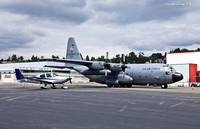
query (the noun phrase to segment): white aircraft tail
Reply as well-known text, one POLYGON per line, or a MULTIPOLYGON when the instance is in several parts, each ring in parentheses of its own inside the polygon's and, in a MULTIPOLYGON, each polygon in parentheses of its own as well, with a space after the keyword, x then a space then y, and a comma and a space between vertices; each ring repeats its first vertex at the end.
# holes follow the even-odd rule
POLYGON ((83 60, 82 59, 78 49, 75 41, 73 37, 70 37, 68 40, 67 50, 66 55, 66 59, 83 60))

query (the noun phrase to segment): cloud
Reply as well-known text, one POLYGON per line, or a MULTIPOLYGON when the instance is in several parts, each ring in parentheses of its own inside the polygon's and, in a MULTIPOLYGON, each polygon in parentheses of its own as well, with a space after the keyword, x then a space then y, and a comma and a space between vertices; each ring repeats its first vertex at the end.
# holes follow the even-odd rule
POLYGON ((7 0, 5 1, 0 1, 0 25, 0 54, 7 52, 12 54, 13 52, 28 56, 36 55, 41 56, 41 55, 51 57, 53 54, 61 57, 65 56, 67 38, 73 36, 77 42, 80 51, 84 56, 88 55, 97 57, 103 55, 108 51, 110 52, 110 57, 124 53, 126 54, 132 51, 141 52, 165 52, 180 47, 196 48, 200 43, 199 32, 200 34, 200 18, 199 16, 200 12, 198 0, 141 0, 135 1, 129 0, 125 1, 121 0, 94 0, 61 0, 57 1, 51 0, 34 1, 20 0, 7 0), (173 6, 165 5, 165 3, 191 3, 191 5, 185 6, 173 6))
POLYGON ((171 19, 180 17, 186 13, 187 12, 192 10, 194 9, 190 7, 192 6, 166 6, 165 3, 189 3, 192 1, 190 0, 147 0, 149 1, 144 0, 134 1, 130 0, 126 0, 126 2, 121 0, 118 1, 110 0, 105 1, 99 0, 95 1, 93 1, 92 4, 91 8, 95 10, 96 14, 96 20, 101 22, 102 24, 106 22, 110 22, 123 25, 125 24, 129 24, 137 22, 146 22, 154 20, 163 21, 171 19))
POLYGON ((14 2, 11 0, 7 0, 9 1, 1 1, 0 3, 0 7, 2 11, 9 11, 9 12, 17 14, 26 15, 30 17, 36 18, 36 20, 50 20, 68 22, 79 24, 85 21, 89 18, 90 13, 88 11, 85 7, 86 3, 84 0, 75 0, 77 1, 72 0, 68 0, 66 1, 62 0, 58 2, 59 1, 49 0, 43 0, 41 1, 37 0, 33 1, 21 0, 15 0, 14 2))

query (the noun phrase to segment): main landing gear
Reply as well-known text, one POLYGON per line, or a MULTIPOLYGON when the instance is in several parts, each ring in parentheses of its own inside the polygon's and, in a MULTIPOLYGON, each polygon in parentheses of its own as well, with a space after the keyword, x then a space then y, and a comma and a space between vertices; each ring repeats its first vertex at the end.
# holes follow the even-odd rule
POLYGON ((163 89, 167 89, 168 88, 167 84, 162 84, 161 87, 163 89))
POLYGON ((64 85, 60 88, 64 89, 68 89, 68 87, 63 84, 64 85))
POLYGON ((57 88, 53 83, 51 87, 53 89, 57 89, 57 88))
MULTIPOLYGON (((47 84, 43 84, 45 85, 40 88, 42 89, 47 89, 47 84)), ((60 88, 64 89, 68 89, 68 87, 63 84, 64 85, 60 88)), ((57 88, 53 83, 51 87, 53 89, 57 89, 57 88)))
POLYGON ((45 85, 40 88, 42 89, 47 89, 47 84, 43 84, 45 85))
POLYGON ((131 88, 133 86, 130 84, 126 85, 107 85, 107 87, 124 87, 131 88))

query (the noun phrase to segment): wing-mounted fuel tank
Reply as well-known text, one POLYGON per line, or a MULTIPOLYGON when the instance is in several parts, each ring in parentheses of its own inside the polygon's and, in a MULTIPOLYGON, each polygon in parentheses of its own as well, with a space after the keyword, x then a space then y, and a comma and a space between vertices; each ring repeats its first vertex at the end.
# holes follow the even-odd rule
POLYGON ((81 74, 86 75, 105 75, 106 72, 108 76, 109 74, 110 76, 111 72, 110 70, 99 70, 97 71, 88 69, 83 71, 82 70, 81 74))
POLYGON ((133 82, 133 78, 127 75, 119 74, 118 75, 116 78, 107 79, 109 78, 106 79, 106 84, 109 85, 115 85, 128 84, 132 84, 133 82))
POLYGON ((133 82, 133 78, 127 75, 119 74, 118 76, 118 80, 120 84, 132 84, 133 82))

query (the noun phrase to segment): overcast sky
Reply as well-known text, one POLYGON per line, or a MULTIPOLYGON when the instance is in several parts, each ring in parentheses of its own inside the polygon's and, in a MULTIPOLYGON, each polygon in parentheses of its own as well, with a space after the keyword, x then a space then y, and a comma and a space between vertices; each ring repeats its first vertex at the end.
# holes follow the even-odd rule
POLYGON ((28 0, 0 0, 0 59, 5 58, 6 59, 13 54, 27 58, 31 58, 32 55, 39 56, 51 57, 51 55, 57 55, 60 57, 65 57, 66 49, 66 44, 69 37, 74 37, 79 49, 85 59, 86 55, 97 57, 105 55, 108 50, 110 59, 117 54, 127 54, 132 51, 137 53, 142 51, 146 55, 159 52, 168 52, 176 48, 182 48, 193 49, 200 48, 200 0, 36 0, 32 1, 28 0))

